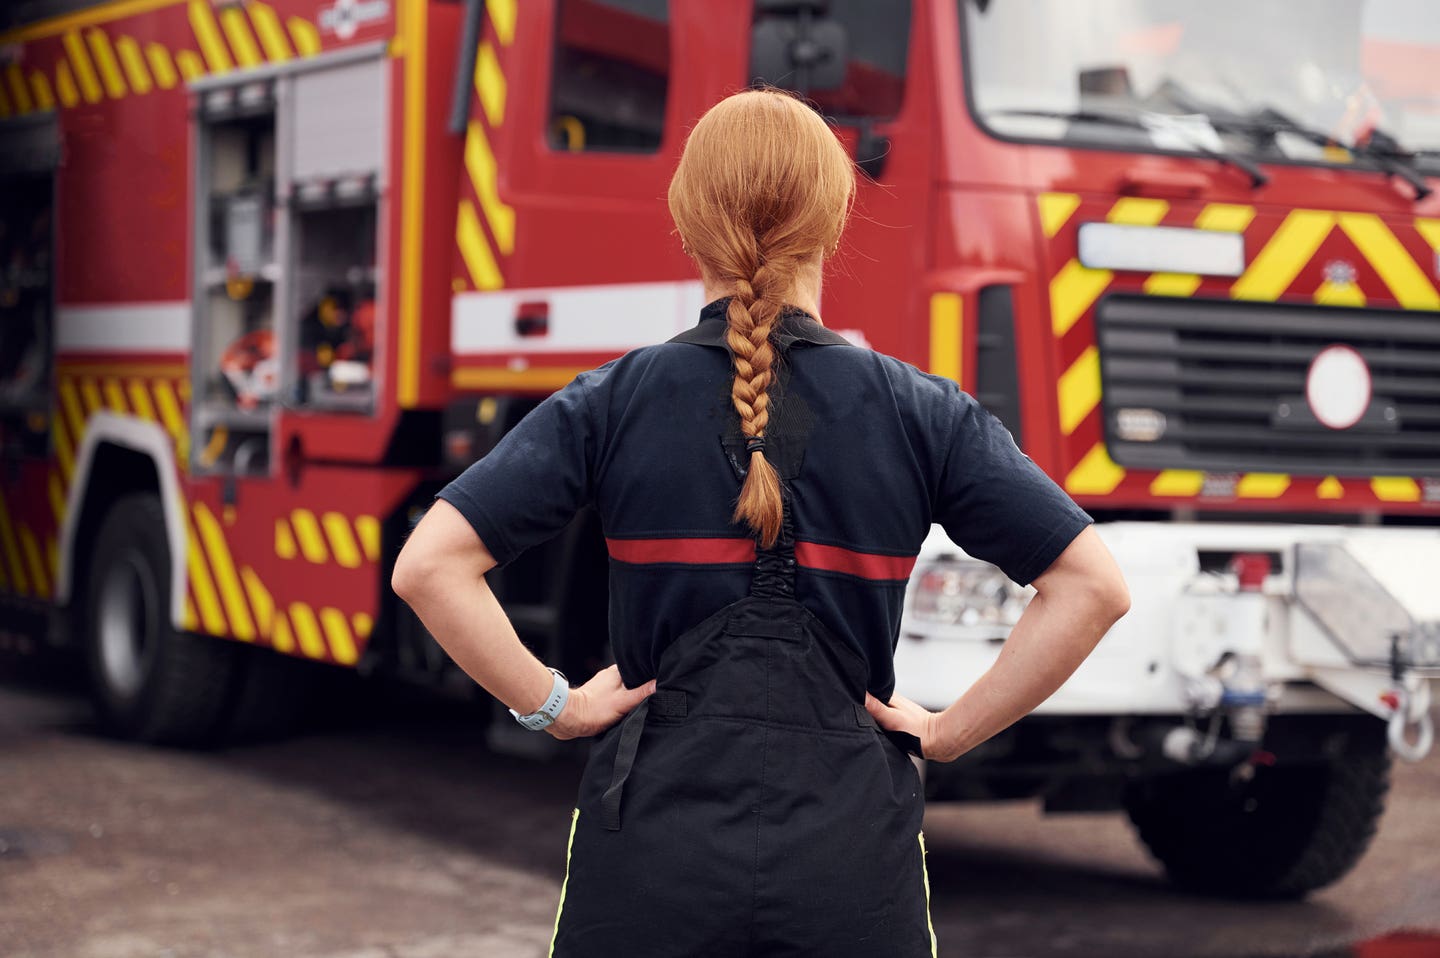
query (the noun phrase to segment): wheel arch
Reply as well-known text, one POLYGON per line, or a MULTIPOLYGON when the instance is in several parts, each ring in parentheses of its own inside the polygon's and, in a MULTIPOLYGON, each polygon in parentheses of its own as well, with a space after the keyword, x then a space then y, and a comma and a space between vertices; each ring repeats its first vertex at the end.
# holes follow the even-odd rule
POLYGON ((61 530, 55 599, 57 604, 74 606, 76 583, 107 510, 119 499, 131 493, 153 491, 160 497, 171 555, 171 625, 182 628, 186 590, 186 526, 182 508, 184 503, 171 438, 159 424, 104 411, 92 414, 76 457, 74 476, 70 486, 61 530))

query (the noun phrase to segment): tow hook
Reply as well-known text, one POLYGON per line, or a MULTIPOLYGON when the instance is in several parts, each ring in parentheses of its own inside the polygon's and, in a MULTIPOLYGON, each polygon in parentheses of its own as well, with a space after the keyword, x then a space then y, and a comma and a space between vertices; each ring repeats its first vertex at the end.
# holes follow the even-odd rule
POLYGON ((1387 727, 1387 738, 1390 746, 1397 756, 1408 763, 1413 764, 1420 762, 1430 752, 1434 738, 1433 722, 1429 713, 1430 699, 1430 688, 1427 682, 1421 681, 1414 693, 1403 684, 1397 683, 1390 689, 1380 695, 1380 701, 1392 710, 1387 727))

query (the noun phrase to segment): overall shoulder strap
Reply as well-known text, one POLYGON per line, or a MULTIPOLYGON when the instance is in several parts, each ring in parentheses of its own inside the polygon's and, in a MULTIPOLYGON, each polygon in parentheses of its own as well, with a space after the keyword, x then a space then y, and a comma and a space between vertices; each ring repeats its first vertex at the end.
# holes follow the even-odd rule
POLYGON ((782 524, 780 533, 774 545, 769 549, 757 548, 756 558, 752 570, 752 581, 750 595, 757 598, 776 598, 795 599, 795 572, 796 566, 792 517, 788 492, 784 492, 782 484, 782 524))

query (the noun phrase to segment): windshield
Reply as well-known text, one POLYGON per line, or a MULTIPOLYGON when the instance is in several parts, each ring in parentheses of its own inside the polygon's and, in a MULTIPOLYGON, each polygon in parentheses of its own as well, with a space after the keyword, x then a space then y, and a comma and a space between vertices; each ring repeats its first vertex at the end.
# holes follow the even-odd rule
POLYGON ((972 103, 984 125, 1000 135, 1129 147, 1249 153, 1269 159, 1353 163, 1352 147, 1379 152, 1415 152, 1431 172, 1440 167, 1440 21, 1430 0, 1144 0, 961 0, 972 103))

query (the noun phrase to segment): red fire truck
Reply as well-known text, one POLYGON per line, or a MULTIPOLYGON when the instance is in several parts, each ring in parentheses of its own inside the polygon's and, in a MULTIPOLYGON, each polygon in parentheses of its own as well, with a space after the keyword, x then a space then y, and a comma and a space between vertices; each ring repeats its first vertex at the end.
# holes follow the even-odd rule
MULTIPOLYGON (((983 798, 1044 794, 1048 809, 1118 807, 1123 800, 1172 875, 1200 886, 1230 871, 1235 847, 1281 865, 1252 871, 1255 893, 1301 892, 1342 874, 1373 829, 1391 746, 1424 754, 1425 666, 1440 663, 1424 591, 1372 554, 1429 562, 1440 512, 1440 195, 1440 84, 1432 68, 1440 33, 1423 0, 1324 0, 1303 4, 962 0, 26 0, 0 22, 0 610, 83 651, 102 716, 118 732, 153 742, 203 741, 284 718, 304 695, 290 662, 307 660, 431 681, 446 674, 446 657, 387 589, 390 562, 430 495, 575 373, 692 324, 703 292, 671 229, 663 195, 688 124, 719 98, 758 79, 799 91, 831 120, 866 174, 842 255, 824 284, 824 318, 851 339, 959 381, 1010 428, 1029 455, 1094 514, 1148 597, 1102 669, 949 777, 931 769, 931 794, 983 798), (1223 761, 1269 793, 1274 849, 1242 824, 1257 800, 1168 772, 1212 773, 1223 761), (1190 841, 1154 813, 1200 794, 1221 826, 1190 841), (1343 783, 1323 750, 1364 740, 1343 783), (1346 538, 1357 526, 1400 538, 1369 549, 1346 538), (1317 865, 1320 821, 1345 834, 1317 865), (1348 608, 1325 597, 1364 594, 1374 601, 1348 608), (1184 723, 1211 715, 1210 736, 1184 723)), ((943 705, 985 666, 1025 598, 938 539, 918 560, 901 648, 901 689, 943 705)), ((579 679, 606 660, 605 544, 595 517, 582 515, 564 534, 492 575, 519 632, 547 660, 579 679)))

